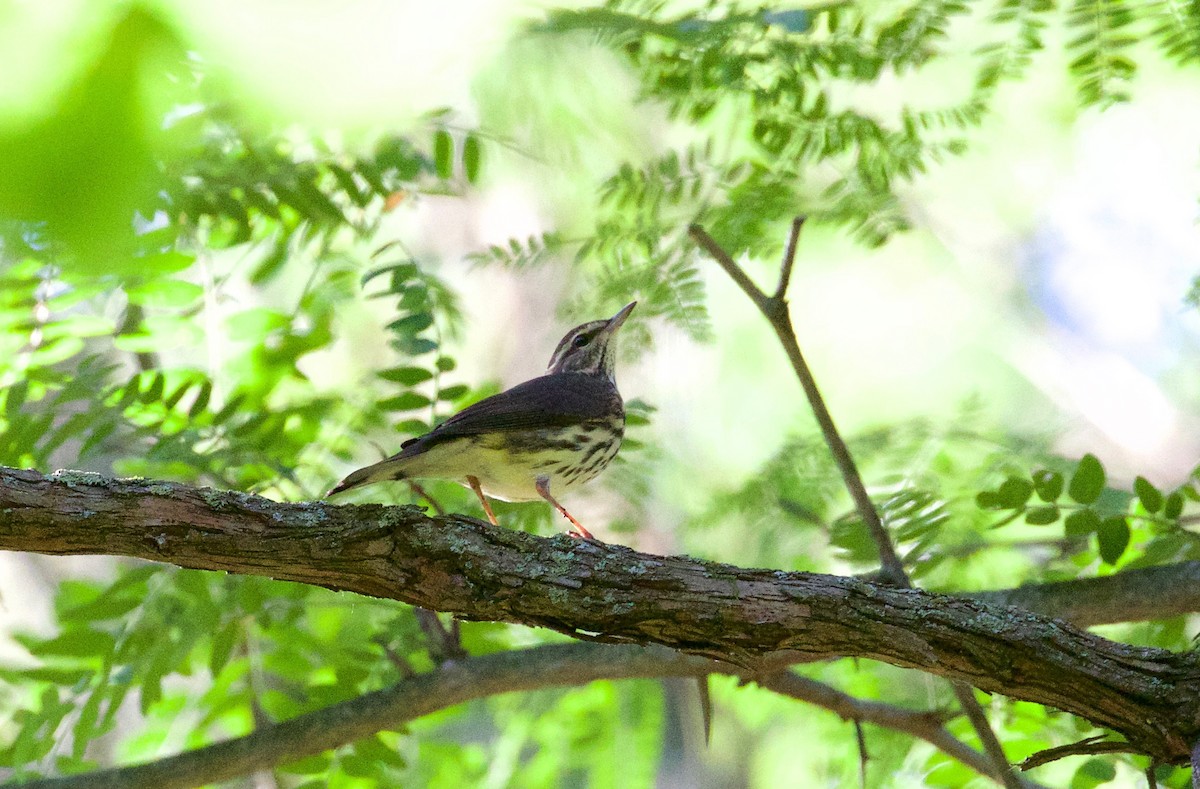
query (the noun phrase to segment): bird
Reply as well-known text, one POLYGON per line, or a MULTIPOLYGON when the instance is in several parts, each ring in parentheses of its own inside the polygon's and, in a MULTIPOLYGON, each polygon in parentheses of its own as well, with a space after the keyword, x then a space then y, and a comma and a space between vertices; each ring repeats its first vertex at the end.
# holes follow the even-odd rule
POLYGON ((326 495, 332 496, 363 485, 389 480, 450 479, 469 487, 478 497, 491 524, 499 525, 488 499, 523 501, 543 499, 572 523, 571 536, 595 541, 595 537, 554 497, 594 479, 616 456, 624 435, 625 408, 615 380, 615 335, 637 304, 635 300, 608 319, 585 322, 566 333, 551 356, 546 373, 476 403, 455 414, 429 432, 403 442, 398 454, 350 473, 326 495))

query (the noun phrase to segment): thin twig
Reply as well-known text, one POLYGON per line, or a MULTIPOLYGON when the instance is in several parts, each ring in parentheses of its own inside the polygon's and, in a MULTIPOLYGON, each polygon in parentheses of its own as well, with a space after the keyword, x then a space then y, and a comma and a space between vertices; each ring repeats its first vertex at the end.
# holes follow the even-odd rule
MULTIPOLYGON (((853 458, 839 433, 811 372, 800 350, 784 299, 786 293, 779 293, 773 298, 768 298, 754 284, 728 253, 700 225, 691 225, 688 232, 723 268, 756 305, 771 325, 780 341, 809 402, 820 429, 859 514, 871 533, 880 553, 882 582, 904 587, 912 586, 874 505, 871 501, 853 458)), ((798 220, 792 227, 796 238, 803 221, 798 220)), ((781 273, 780 284, 785 286, 790 278, 781 273)), ((789 242, 789 251, 794 256, 794 250, 789 242)), ((784 265, 791 259, 785 255, 784 265)))
POLYGON ((975 697, 973 688, 964 682, 954 681, 952 687, 961 707, 971 723, 986 753, 995 765, 1004 767, 1001 774, 1004 785, 1010 789, 1016 789, 1021 786, 1021 780, 1012 769, 1006 755, 981 706, 975 697))
POLYGON ((705 747, 711 745, 711 737, 713 714, 713 708, 710 687, 710 675, 706 674, 696 678, 697 687, 702 716, 702 721, 705 747))
POLYGON ((806 219, 804 216, 798 216, 793 221, 790 232, 789 238, 781 264, 779 281, 772 300, 784 303, 790 283, 790 279, 797 250, 800 231, 806 219))
MULTIPOLYGON (((948 732, 944 723, 955 715, 939 710, 916 711, 884 703, 857 698, 822 683, 789 671, 779 671, 752 679, 755 684, 779 694, 825 708, 847 721, 859 721, 906 733, 927 742, 947 755, 999 783, 1003 782, 1001 771, 986 754, 971 747, 948 732)), ((1022 778, 1025 787, 1039 787, 1038 783, 1022 778)))
MULTIPOLYGON (((719 264, 760 310, 776 334, 805 393, 823 436, 859 515, 871 534, 880 555, 880 581, 906 588, 912 588, 911 580, 872 501, 847 445, 840 435, 799 346, 785 301, 803 217, 798 217, 792 223, 789 240, 781 266, 779 282, 775 295, 769 298, 756 286, 726 250, 699 225, 689 225, 689 233, 719 264)), ((954 682, 954 691, 1005 786, 1014 789, 1021 785, 974 695, 973 690, 966 684, 954 682)))
POLYGON ((425 499, 439 516, 444 516, 446 511, 435 498, 428 493, 420 484, 412 480, 406 480, 412 492, 421 498, 425 499))
POLYGON ((695 241, 707 251, 752 301, 765 315, 768 308, 768 299, 764 292, 755 285, 736 262, 729 255, 701 226, 694 224, 689 227, 689 233, 695 241))
POLYGON ((867 785, 867 764, 870 758, 867 750, 864 733, 861 720, 856 718, 853 721, 859 753, 859 781, 861 789, 866 789, 867 785))
POLYGON ((1098 735, 1076 742, 1039 751, 1029 756, 1017 765, 1023 771, 1029 770, 1069 756, 1082 755, 1090 755, 1108 753, 1139 753, 1140 751, 1127 742, 1105 739, 1107 735, 1098 735))
POLYGON ((416 619, 426 637, 428 653, 435 663, 440 664, 450 661, 464 659, 467 655, 459 639, 459 632, 456 620, 452 620, 451 628, 444 626, 436 612, 422 607, 414 607, 413 611, 416 619))

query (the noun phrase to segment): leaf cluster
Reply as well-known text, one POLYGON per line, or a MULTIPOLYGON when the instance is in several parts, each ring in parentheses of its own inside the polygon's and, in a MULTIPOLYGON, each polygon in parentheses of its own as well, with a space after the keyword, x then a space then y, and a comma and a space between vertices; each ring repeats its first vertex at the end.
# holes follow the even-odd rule
POLYGON ((1200 468, 1187 482, 1166 493, 1141 475, 1134 480, 1132 494, 1108 487, 1106 472, 1100 460, 1088 453, 1066 472, 1047 468, 1036 469, 1030 475, 1011 475, 994 489, 981 491, 975 499, 982 510, 1006 513, 991 527, 998 528, 1020 519, 1032 526, 1055 526, 1061 523, 1064 538, 1076 544, 1073 553, 1086 555, 1082 546, 1094 539, 1096 555, 1107 565, 1144 566, 1200 556, 1200 540, 1185 527, 1182 519, 1186 503, 1200 501, 1200 468), (1138 539, 1133 555, 1126 556, 1136 535, 1138 539))

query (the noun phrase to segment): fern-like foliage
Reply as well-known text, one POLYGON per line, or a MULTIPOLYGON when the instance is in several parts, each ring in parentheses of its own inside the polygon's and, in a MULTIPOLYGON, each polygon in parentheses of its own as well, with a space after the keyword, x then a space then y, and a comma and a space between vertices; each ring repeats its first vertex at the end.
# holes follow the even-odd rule
POLYGON ((1200 0, 1161 0, 1149 4, 1154 36, 1167 56, 1181 65, 1193 65, 1200 62, 1200 0))
MULTIPOLYGON (((156 203, 125 223, 138 228, 135 256, 99 270, 75 264, 71 251, 33 222, 0 223, 0 464, 43 469, 72 468, 202 483, 293 499, 318 497, 344 471, 346 462, 371 461, 371 442, 399 443, 398 431, 426 430, 451 404, 472 394, 450 378, 456 365, 449 346, 463 320, 456 298, 443 280, 389 244, 374 260, 360 249, 386 213, 413 204, 426 192, 455 193, 453 143, 390 136, 363 153, 289 135, 254 133, 198 93, 199 111, 175 123, 173 134, 192 124, 197 144, 159 162, 156 203), (343 321, 365 313, 372 297, 389 301, 378 345, 393 364, 352 385, 332 386, 326 378, 343 321)), ((194 717, 194 745, 229 735, 261 708, 282 719, 393 681, 395 659, 429 663, 424 640, 407 607, 347 602, 315 588, 153 567, 131 570, 110 583, 66 584, 58 598, 57 635, 19 638, 37 664, 33 669, 0 667, 5 718, 16 723, 0 736, 0 771, 21 776, 95 768, 89 745, 115 728, 117 716, 137 698, 145 732, 161 733, 181 711, 194 717), (166 677, 208 672, 221 691, 202 697, 171 687, 166 677), (331 670, 337 673, 336 690, 320 675, 331 670), (278 687, 295 691, 263 699, 278 687), (362 633, 387 633, 374 643, 362 633)), ((396 753, 375 737, 335 757, 323 756, 325 774, 348 769, 388 786, 398 783, 396 753)), ((463 143, 462 162, 468 180, 478 174, 480 152, 463 143)), ((122 732, 135 745, 145 734, 122 732)), ((309 763, 306 776, 323 770, 309 763)))
POLYGON ((996 41, 981 46, 977 52, 982 58, 976 82, 977 92, 982 96, 986 96, 1004 81, 1019 79, 1024 75, 1035 53, 1043 49, 1047 18, 1054 7, 1053 0, 1003 0, 989 19, 989 26, 997 31, 996 41))
POLYGON ((1136 72, 1136 66, 1128 51, 1138 40, 1133 24, 1137 18, 1133 5, 1123 0, 1075 0, 1068 12, 1067 23, 1074 36, 1067 44, 1067 49, 1073 56, 1070 65, 1082 103, 1104 105, 1129 99, 1128 84, 1136 72))

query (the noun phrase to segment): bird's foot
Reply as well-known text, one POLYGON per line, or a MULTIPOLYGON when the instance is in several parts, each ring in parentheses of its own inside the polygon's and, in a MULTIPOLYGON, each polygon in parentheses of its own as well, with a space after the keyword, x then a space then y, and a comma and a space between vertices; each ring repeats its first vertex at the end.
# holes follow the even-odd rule
POLYGON ((573 539, 587 540, 595 542, 600 542, 591 533, 580 524, 572 518, 570 518, 575 527, 574 529, 570 529, 565 533, 573 539))

